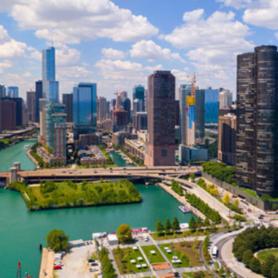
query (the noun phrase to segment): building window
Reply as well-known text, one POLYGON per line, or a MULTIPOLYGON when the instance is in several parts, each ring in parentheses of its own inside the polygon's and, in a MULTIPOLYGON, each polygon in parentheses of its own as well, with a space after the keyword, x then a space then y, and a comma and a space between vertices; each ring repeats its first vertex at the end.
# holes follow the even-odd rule
POLYGON ((162 157, 166 157, 167 155, 167 149, 162 149, 161 151, 161 155, 162 157))

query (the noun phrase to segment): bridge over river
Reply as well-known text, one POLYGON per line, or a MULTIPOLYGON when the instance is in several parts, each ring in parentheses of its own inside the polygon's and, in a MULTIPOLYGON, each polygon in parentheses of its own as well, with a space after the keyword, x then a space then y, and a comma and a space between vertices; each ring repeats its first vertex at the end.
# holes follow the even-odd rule
POLYGON ((153 178, 174 177, 178 177, 185 176, 192 173, 196 173, 200 172, 201 168, 199 167, 190 167, 186 166, 180 167, 169 166, 163 167, 128 167, 106 168, 75 169, 68 168, 46 169, 40 169, 32 171, 20 171, 20 164, 16 167, 12 167, 10 172, 4 172, 0 173, 0 180, 6 180, 6 182, 19 181, 24 181, 28 183, 35 183, 47 180, 59 181, 60 180, 70 180, 77 181, 88 180, 116 178, 127 178, 131 179, 142 178, 153 178))

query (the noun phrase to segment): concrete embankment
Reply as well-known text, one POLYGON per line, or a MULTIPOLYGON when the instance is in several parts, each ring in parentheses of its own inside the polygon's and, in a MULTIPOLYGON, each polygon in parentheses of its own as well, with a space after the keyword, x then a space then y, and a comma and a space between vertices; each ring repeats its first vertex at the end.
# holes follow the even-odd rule
POLYGON ((204 220, 206 217, 198 210, 189 204, 186 200, 184 196, 181 196, 179 195, 170 188, 172 187, 165 185, 167 184, 162 183, 158 183, 159 186, 164 190, 171 195, 176 199, 182 204, 189 208, 192 212, 193 213, 197 216, 204 220))
POLYGON ((26 152, 26 153, 30 160, 32 160, 32 161, 36 166, 37 169, 39 166, 38 162, 37 161, 31 154, 31 149, 28 149, 26 152))
POLYGON ((43 248, 42 254, 41 261, 40 269, 39 278, 54 278, 54 272, 53 268, 54 264, 54 252, 46 248, 43 248))

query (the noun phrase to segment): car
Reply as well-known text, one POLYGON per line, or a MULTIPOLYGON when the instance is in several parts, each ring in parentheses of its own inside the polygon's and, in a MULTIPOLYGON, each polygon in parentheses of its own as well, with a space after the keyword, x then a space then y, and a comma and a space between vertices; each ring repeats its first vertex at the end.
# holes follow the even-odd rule
POLYGON ((62 269, 62 265, 54 265, 53 269, 56 270, 61 270, 62 269))
POLYGON ((98 266, 98 263, 97 262, 93 262, 92 261, 91 266, 98 266))
POLYGON ((95 262, 95 260, 91 258, 87 260, 89 261, 87 262, 91 263, 95 262))

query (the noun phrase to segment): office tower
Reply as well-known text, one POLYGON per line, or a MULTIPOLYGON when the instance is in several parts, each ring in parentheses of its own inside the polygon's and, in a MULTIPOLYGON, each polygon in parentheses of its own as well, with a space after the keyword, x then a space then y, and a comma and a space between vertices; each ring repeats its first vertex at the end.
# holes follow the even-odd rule
POLYGON ((127 126, 129 122, 128 112, 122 109, 123 108, 117 109, 117 108, 113 111, 112 112, 112 129, 114 132, 124 130, 126 130, 127 126))
POLYGON ((229 113, 222 116, 219 116, 218 129, 218 159, 226 164, 233 165, 235 165, 235 157, 236 135, 236 115, 234 114, 229 113))
POLYGON ((2 132, 4 130, 15 130, 16 128, 16 103, 13 99, 9 98, 0 98, 0 132, 2 132))
POLYGON ((19 88, 16 86, 9 86, 7 89, 7 96, 13 98, 19 98, 19 88))
POLYGON ((187 144, 186 135, 186 99, 191 93, 191 85, 187 84, 182 84, 184 85, 180 85, 179 91, 179 95, 180 115, 180 121, 181 139, 181 144, 185 145, 187 144))
POLYGON ((16 126, 18 127, 22 127, 23 125, 23 100, 22 98, 18 98, 15 97, 11 99, 16 103, 16 126))
POLYGON ((145 111, 145 89, 142 85, 138 85, 134 87, 133 92, 133 111, 134 113, 138 112, 142 112, 145 111))
POLYGON ((57 80, 56 82, 55 67, 55 50, 54 46, 49 48, 42 51, 42 73, 43 97, 47 99, 48 101, 57 102, 59 101, 59 85, 57 80))
POLYGON ((108 100, 104 97, 98 97, 97 102, 97 121, 100 122, 104 121, 105 120, 110 118, 110 105, 108 100))
POLYGON ((181 144, 188 146, 193 146, 197 144, 202 144, 204 139, 205 134, 204 129, 205 98, 205 90, 203 90, 193 87, 193 84, 189 85, 185 84, 180 86, 179 90, 180 104, 180 120, 181 140, 181 144))
MULTIPOLYGON (((175 100, 175 125, 178 126, 180 125, 180 112, 179 108, 180 104, 179 100, 175 100)), ((180 135, 179 136, 180 138, 180 135)))
POLYGON ((5 86, 0 84, 0 98, 2 98, 6 96, 6 87, 5 86))
POLYGON ((36 92, 30 91, 28 92, 27 93, 27 113, 28 113, 27 117, 28 121, 35 122, 36 120, 36 92))
POLYGON ((55 131, 55 126, 59 124, 64 124, 66 121, 65 106, 62 104, 57 103, 53 102, 48 102, 45 107, 46 113, 46 143, 48 147, 50 147, 54 152, 55 148, 55 136, 54 129, 55 131))
POLYGON ((152 166, 175 165, 175 78, 170 71, 157 71, 148 77, 148 129, 147 150, 145 158, 145 165, 152 166))
POLYGON ((43 99, 43 91, 42 84, 42 80, 39 80, 35 82, 35 97, 36 101, 35 108, 35 122, 39 123, 40 121, 40 104, 39 102, 42 97, 43 99))
POLYGON ((97 85, 94 83, 79 83, 77 87, 74 87, 73 92, 73 117, 75 137, 77 139, 80 134, 85 134, 92 133, 96 131, 97 111, 96 112, 97 106, 97 85))
POLYGON ((62 98, 62 102, 65 106, 65 112, 67 115, 66 121, 69 122, 73 122, 73 94, 63 94, 62 98))
POLYGON ((208 124, 216 124, 218 123, 219 107, 219 89, 213 89, 210 87, 207 89, 205 89, 205 123, 208 124))
POLYGON ((39 121, 40 125, 39 142, 43 144, 47 143, 46 142, 46 112, 47 100, 43 98, 42 98, 40 99, 39 100, 39 108, 40 114, 39 118, 40 122, 39 121))
POLYGON ((131 102, 127 95, 127 91, 126 93, 125 91, 120 93, 121 101, 121 105, 123 109, 127 112, 128 122, 130 122, 131 118, 131 102))
POLYGON ((220 90, 219 97, 219 110, 229 110, 232 104, 232 92, 231 92, 228 90, 222 90, 221 92, 220 90))
POLYGON ((135 116, 134 117, 134 128, 137 130, 147 130, 147 112, 136 112, 135 116))
POLYGON ((237 180, 240 185, 250 187, 254 189, 260 194, 268 194, 277 195, 278 187, 278 180, 277 176, 278 170, 278 124, 277 120, 278 116, 278 84, 277 80, 278 64, 278 55, 276 46, 261 46, 255 48, 254 53, 246 53, 238 56, 237 61, 237 125, 236 148, 236 172, 237 180))

